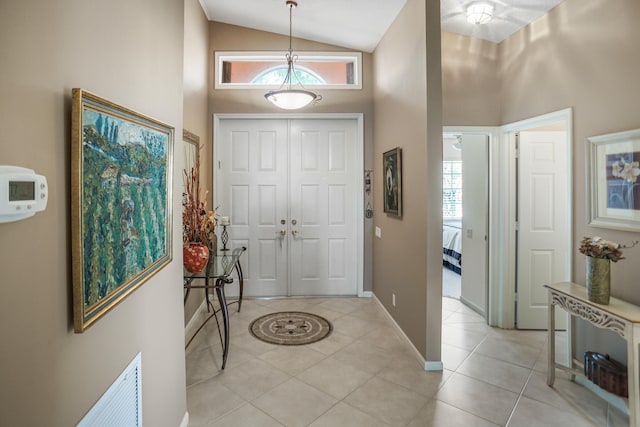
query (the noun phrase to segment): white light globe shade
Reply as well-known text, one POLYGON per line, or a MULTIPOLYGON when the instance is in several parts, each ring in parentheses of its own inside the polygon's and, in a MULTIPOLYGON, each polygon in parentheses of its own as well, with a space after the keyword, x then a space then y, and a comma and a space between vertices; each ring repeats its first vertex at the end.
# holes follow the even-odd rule
POLYGON ((316 99, 318 96, 311 92, 303 90, 294 90, 290 89, 288 90, 282 90, 272 91, 265 94, 265 98, 281 109, 292 110, 303 108, 316 99))
POLYGON ((494 10, 494 6, 488 3, 478 2, 470 5, 467 9, 467 19, 469 23, 480 25, 488 23, 492 19, 494 10))

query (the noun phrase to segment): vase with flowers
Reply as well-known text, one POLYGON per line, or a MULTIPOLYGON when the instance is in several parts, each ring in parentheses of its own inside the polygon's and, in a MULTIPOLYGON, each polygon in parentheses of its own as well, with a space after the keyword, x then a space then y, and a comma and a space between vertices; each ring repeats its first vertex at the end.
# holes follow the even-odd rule
POLYGON ((217 223, 215 210, 206 210, 206 199, 209 191, 204 191, 204 197, 202 197, 199 173, 200 169, 199 156, 195 157, 195 166, 188 172, 184 171, 185 176, 186 190, 183 196, 183 213, 182 217, 183 233, 183 263, 186 270, 193 273, 202 271, 208 262, 210 252, 215 254, 217 250, 217 237, 215 233, 215 227, 217 223))
POLYGON ((633 247, 639 242, 635 241, 630 245, 622 245, 597 237, 584 237, 578 250, 586 256, 586 280, 587 296, 589 300, 596 303, 605 305, 609 303, 610 295, 610 263, 625 259, 623 255, 622 249, 633 247))

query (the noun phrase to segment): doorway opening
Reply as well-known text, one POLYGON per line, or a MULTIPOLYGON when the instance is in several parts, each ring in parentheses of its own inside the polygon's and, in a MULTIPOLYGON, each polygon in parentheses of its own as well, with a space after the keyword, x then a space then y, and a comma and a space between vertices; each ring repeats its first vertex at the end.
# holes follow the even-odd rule
POLYGON ((486 131, 458 130, 451 132, 447 131, 443 133, 443 275, 443 296, 457 299, 486 318, 488 303, 488 284, 489 204, 489 135, 486 131))
MULTIPOLYGON (((572 157, 571 110, 568 109, 503 126, 504 138, 509 154, 507 165, 509 178, 506 193, 509 209, 507 226, 509 236, 504 254, 511 269, 508 274, 511 290, 502 294, 514 296, 504 301, 512 301, 511 306, 505 305, 503 310, 513 321, 503 326, 521 329, 546 329, 548 300, 545 284, 571 280, 572 249, 572 157)), ((566 316, 558 312, 557 329, 564 329, 566 316)))
POLYGON ((443 270, 442 274, 443 296, 459 300, 461 296, 461 280, 462 270, 461 266, 462 250, 461 222, 463 210, 462 201, 462 135, 453 133, 443 133, 443 243, 443 270))

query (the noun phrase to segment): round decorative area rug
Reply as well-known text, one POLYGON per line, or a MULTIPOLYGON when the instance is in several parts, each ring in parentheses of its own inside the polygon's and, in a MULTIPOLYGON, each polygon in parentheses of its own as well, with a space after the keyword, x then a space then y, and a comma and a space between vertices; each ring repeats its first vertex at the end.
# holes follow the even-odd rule
POLYGON ((274 344, 283 345, 301 345, 313 343, 321 340, 325 338, 331 333, 332 329, 331 323, 322 317, 310 313, 298 312, 279 312, 262 316, 254 320, 249 326, 250 333, 255 337, 263 341, 274 344))

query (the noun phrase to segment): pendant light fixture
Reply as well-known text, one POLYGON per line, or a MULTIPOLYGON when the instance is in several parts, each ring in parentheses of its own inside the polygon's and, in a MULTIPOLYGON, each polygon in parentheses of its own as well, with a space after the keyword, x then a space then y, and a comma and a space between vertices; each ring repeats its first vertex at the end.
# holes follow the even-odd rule
POLYGON ((299 80, 294 67, 294 63, 297 59, 297 55, 293 55, 292 44, 292 9, 297 6, 297 2, 292 0, 287 0, 286 5, 289 9, 289 48, 286 57, 288 69, 284 81, 278 90, 267 92, 264 97, 278 107, 284 109, 293 110, 302 108, 314 101, 320 101, 322 96, 306 90, 299 80), (295 77, 297 84, 292 83, 295 77))

